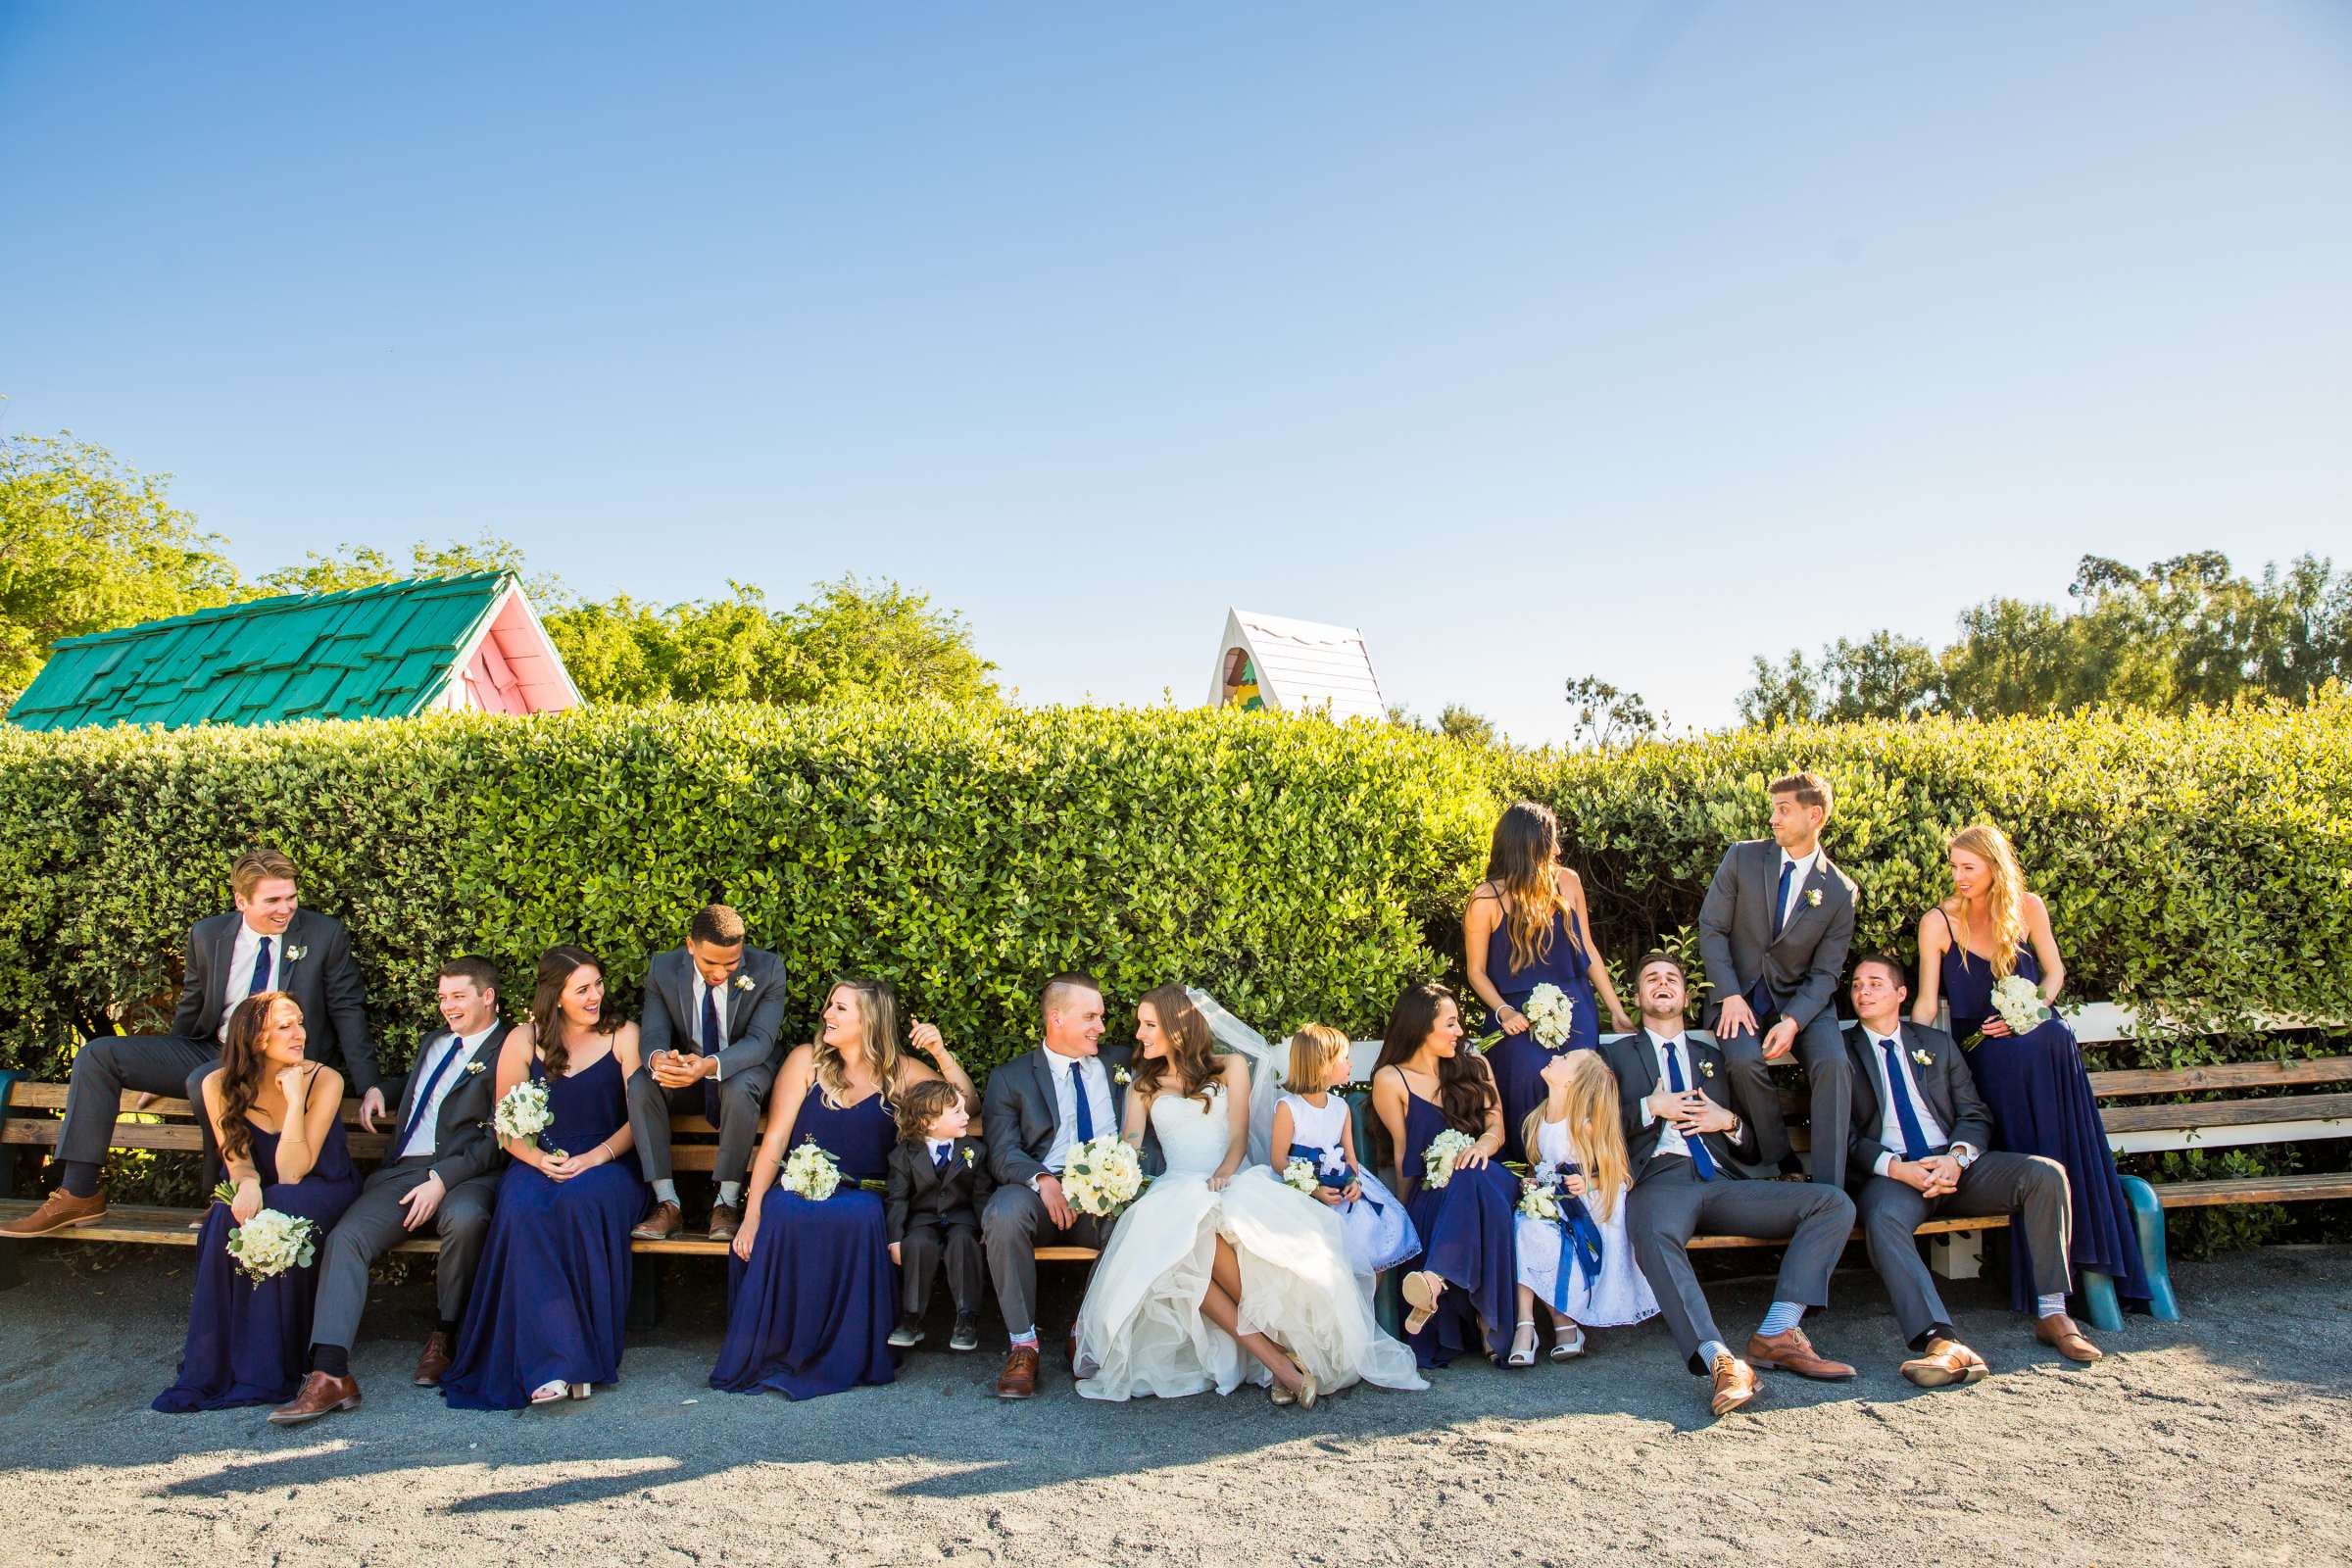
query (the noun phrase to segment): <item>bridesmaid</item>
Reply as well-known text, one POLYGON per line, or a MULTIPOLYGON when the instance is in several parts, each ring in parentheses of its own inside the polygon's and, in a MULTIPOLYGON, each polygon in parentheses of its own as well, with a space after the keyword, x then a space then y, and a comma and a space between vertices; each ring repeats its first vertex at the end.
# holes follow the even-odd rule
POLYGON ((1574 1007, 1566 1051, 1598 1046, 1598 998, 1605 1005, 1614 1032, 1628 1032, 1632 1025, 1616 995, 1606 963, 1589 945, 1590 913, 1580 876, 1559 862, 1559 837, 1555 814, 1538 803, 1522 801, 1506 808, 1494 829, 1485 881, 1474 891, 1463 917, 1467 973, 1472 989, 1486 1003, 1504 1037, 1486 1054, 1499 1093, 1504 1126, 1515 1129, 1546 1097, 1540 1073, 1551 1054, 1536 1043, 1521 1008, 1539 984, 1550 983, 1567 996, 1574 1007))
POLYGON ((529 1022, 509 1031, 501 1051, 494 1090, 499 1100, 526 1079, 545 1084, 554 1123, 536 1140, 506 1140, 513 1161, 501 1180, 489 1232, 441 1393, 452 1408, 506 1409, 589 1397, 595 1384, 616 1381, 633 1276, 629 1232, 647 1211, 651 1195, 633 1156, 624 1084, 639 1066, 638 1027, 608 1006, 602 961, 578 946, 550 948, 539 962, 529 1022))
POLYGON ((1513 1212, 1519 1193, 1519 1181, 1494 1160, 1505 1143, 1504 1125, 1487 1057, 1461 1049, 1463 1032, 1455 997, 1441 984, 1409 986, 1395 1005, 1372 1078, 1372 1103, 1396 1160, 1393 1190, 1400 1195, 1426 1250, 1402 1264, 1401 1293, 1410 1309, 1403 1325, 1420 1366, 1446 1365, 1464 1348, 1478 1347, 1498 1365, 1509 1343, 1516 1276, 1513 1212), (1453 1173, 1444 1186, 1426 1185, 1424 1152, 1439 1135, 1450 1129, 1469 1135, 1474 1143, 1455 1157, 1453 1173))
POLYGON ((318 1266, 292 1268, 257 1286, 240 1273, 226 1249, 229 1231, 265 1208, 312 1220, 318 1249, 361 1188, 339 1115, 345 1080, 335 1070, 305 1061, 306 1027, 299 1004, 282 992, 260 992, 242 1001, 231 1015, 220 1063, 202 1083, 203 1106, 236 1194, 231 1203, 213 1202, 202 1224, 192 1306, 176 1381, 152 1402, 157 1411, 177 1412, 285 1402, 307 1371, 318 1266))
MULTIPOLYGON (((2019 861, 2001 829, 1984 822, 1962 830, 1946 846, 1954 893, 1918 921, 1921 992, 1913 1007, 1914 1022, 1934 1024, 1940 995, 1950 1005, 1953 1037, 1969 1048, 1967 1064, 1994 1119, 1996 1149, 2056 1159, 2068 1171, 2072 1201, 2071 1266, 2113 1276, 2119 1297, 2143 1301, 2150 1296, 2134 1226, 2077 1043, 2067 1023, 2056 1012, 2026 1035, 2014 1036, 1990 1004, 1994 983, 2014 973, 2035 983, 2045 1004, 2055 1005, 2066 976, 2045 904, 2027 890, 2019 861)), ((2023 1232, 2013 1229, 2011 1243, 2020 1255, 2011 1272, 2013 1306, 2029 1310, 2032 1269, 2023 1232)), ((2097 1357, 2086 1341, 2065 1352, 2079 1360, 2097 1357)))
POLYGON ((938 1073, 901 1052, 894 994, 879 982, 850 980, 833 986, 814 1044, 798 1047, 785 1061, 770 1102, 767 1127, 747 1187, 747 1204, 729 1262, 729 1324, 710 1387, 735 1393, 776 1392, 796 1400, 893 1381, 894 1361, 887 1344, 899 1298, 880 1195, 858 1184, 883 1178, 896 1132, 892 1108, 900 1093, 916 1083, 945 1077, 976 1104, 979 1096, 934 1027, 916 1023, 912 1043, 934 1058, 938 1073), (778 1176, 795 1142, 813 1143, 830 1153, 841 1171, 841 1186, 821 1203, 777 1189, 778 1176))

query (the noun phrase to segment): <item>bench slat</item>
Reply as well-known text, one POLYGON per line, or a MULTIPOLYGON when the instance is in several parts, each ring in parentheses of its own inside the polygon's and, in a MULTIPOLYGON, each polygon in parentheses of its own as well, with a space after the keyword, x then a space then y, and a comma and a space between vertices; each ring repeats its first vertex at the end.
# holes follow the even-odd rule
POLYGON ((2093 1072, 2088 1075, 2094 1094, 2103 1098, 2196 1092, 2277 1086, 2282 1087, 2352 1080, 2352 1055, 2302 1060, 2216 1063, 2178 1069, 2122 1069, 2093 1072))
POLYGON ((2153 1188, 2166 1208, 2215 1206, 2240 1203, 2273 1202, 2352 1198, 2352 1173, 2314 1173, 2172 1183, 2153 1188))
POLYGON ((2352 1119, 2352 1093, 2327 1095, 2302 1095, 2195 1103, 2104 1107, 2100 1114, 2109 1135, 2165 1130, 2258 1126, 2273 1123, 2352 1119))

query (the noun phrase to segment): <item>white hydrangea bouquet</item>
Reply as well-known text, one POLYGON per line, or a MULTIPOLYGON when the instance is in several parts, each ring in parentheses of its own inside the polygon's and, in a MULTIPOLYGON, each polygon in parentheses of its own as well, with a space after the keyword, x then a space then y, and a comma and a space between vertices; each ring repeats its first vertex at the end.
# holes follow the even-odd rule
POLYGON ((806 1140, 788 1154, 779 1182, 782 1188, 810 1201, 821 1202, 830 1198, 842 1183, 841 1170, 832 1155, 811 1140, 806 1140))
MULTIPOLYGON (((493 1114, 493 1128, 502 1141, 535 1142, 554 1124, 545 1082, 525 1078, 499 1100, 493 1114)), ((548 1152, 562 1157, 564 1151, 553 1150, 548 1152)))
POLYGON ((1457 1129, 1449 1128, 1436 1136, 1424 1150, 1425 1172, 1424 1185, 1433 1189, 1446 1187, 1454 1172, 1454 1159, 1459 1152, 1472 1147, 1475 1141, 1471 1136, 1457 1129))
POLYGON ((1072 1147, 1060 1177, 1064 1197, 1078 1212, 1101 1217, 1116 1214, 1139 1196, 1146 1183, 1137 1150, 1115 1134, 1104 1134, 1072 1147))
MULTIPOLYGON (((309 1267, 315 1262, 318 1234, 315 1222, 265 1207, 231 1230, 224 1247, 239 1269, 257 1286, 294 1267, 309 1267)), ((225 1205, 234 1204, 235 1187, 224 1181, 215 1189, 214 1198, 225 1205)))
POLYGON ((1517 1213, 1539 1221, 1557 1222, 1562 1216, 1560 1198, 1562 1176, 1558 1166, 1549 1162, 1544 1162, 1536 1165, 1522 1183, 1522 1196, 1517 1206, 1517 1213))
POLYGON ((1312 1198, 1321 1184, 1319 1174, 1313 1162, 1303 1158, 1292 1158, 1284 1166, 1281 1174, 1283 1182, 1292 1189, 1312 1198))
POLYGON ((2044 1004, 2036 984, 2023 975, 2013 974, 1996 983, 1992 991, 1991 1001, 1996 1010, 2014 1035, 2025 1035, 2052 1016, 2052 1010, 2044 1004))
POLYGON ((1522 1011, 1529 1021, 1530 1032, 1539 1044, 1548 1051, 1558 1051, 1567 1041, 1572 1033, 1575 1010, 1575 1003, 1556 986, 1545 983, 1538 985, 1530 995, 1522 1011))

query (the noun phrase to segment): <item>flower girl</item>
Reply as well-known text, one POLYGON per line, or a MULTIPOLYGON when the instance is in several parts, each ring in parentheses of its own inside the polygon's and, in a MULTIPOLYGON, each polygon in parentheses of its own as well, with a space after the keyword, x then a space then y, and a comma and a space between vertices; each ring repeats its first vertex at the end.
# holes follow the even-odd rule
POLYGON ((1568 1360, 1585 1350, 1582 1326, 1612 1327, 1638 1323, 1659 1312, 1651 1288, 1635 1263, 1624 1221, 1630 1176, 1615 1077, 1599 1052, 1575 1052, 1549 1058, 1541 1071, 1546 1097, 1524 1120, 1520 1134, 1531 1170, 1516 1219, 1518 1321, 1508 1364, 1526 1367, 1536 1359, 1536 1304, 1543 1301, 1553 1317, 1552 1360, 1568 1360))
POLYGON ((1421 1244, 1403 1205, 1357 1159, 1348 1105, 1338 1094, 1351 1079, 1348 1038, 1335 1028, 1309 1023, 1290 1039, 1288 1075, 1272 1122, 1270 1163, 1277 1174, 1290 1181, 1291 1168, 1300 1160, 1312 1166, 1316 1186, 1311 1195, 1337 1211, 1344 1225, 1346 1250, 1351 1270, 1368 1284, 1381 1271, 1417 1253, 1421 1244))

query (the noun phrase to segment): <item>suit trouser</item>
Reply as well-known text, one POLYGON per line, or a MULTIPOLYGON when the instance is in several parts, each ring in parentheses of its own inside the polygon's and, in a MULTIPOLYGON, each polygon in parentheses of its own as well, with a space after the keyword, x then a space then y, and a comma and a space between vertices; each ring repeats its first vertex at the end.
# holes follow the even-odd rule
MULTIPOLYGON (((415 1155, 383 1165, 368 1176, 360 1194, 328 1236, 322 1250, 311 1343, 350 1348, 367 1303, 369 1269, 373 1261, 411 1235, 402 1224, 407 1210, 400 1200, 430 1173, 431 1156, 415 1155)), ((460 1319, 486 1237, 500 1173, 493 1172, 467 1180, 444 1195, 431 1222, 441 1244, 435 1267, 436 1306, 441 1322, 460 1319)))
POLYGON ((168 1036, 110 1036, 91 1039, 76 1053, 71 1068, 69 1093, 55 1157, 63 1162, 103 1163, 111 1145, 124 1090, 170 1097, 184 1095, 196 1108, 208 1187, 220 1162, 209 1119, 202 1112, 202 1080, 218 1064, 219 1047, 215 1040, 168 1036))
MULTIPOLYGON (((1794 1051, 1810 1084, 1810 1172, 1813 1182, 1842 1189, 1845 1180, 1852 1099, 1852 1068, 1835 1013, 1826 1007, 1799 1030, 1794 1051)), ((1755 1131, 1763 1164, 1776 1165, 1790 1153, 1789 1140, 1769 1065, 1762 1056, 1762 1036, 1781 1016, 1776 1011, 1762 1016, 1757 1033, 1729 1038, 1717 1034, 1740 1111, 1755 1131)))
POLYGON ((627 1098, 634 1146, 645 1180, 651 1182, 672 1178, 671 1116, 678 1113, 706 1115, 720 1129, 712 1176, 718 1182, 744 1182, 760 1131, 760 1118, 776 1073, 763 1062, 714 1080, 708 1079, 677 1089, 665 1089, 643 1067, 628 1081, 627 1098))
POLYGON ((958 1317, 977 1312, 985 1286, 983 1250, 979 1221, 965 1212, 948 1218, 934 1214, 909 1216, 901 1245, 902 1312, 908 1318, 920 1319, 926 1310, 933 1282, 944 1259, 953 1300, 958 1317))
POLYGON ((1970 1164, 1953 1193, 1931 1200, 1906 1184, 1880 1175, 1867 1178, 1857 1191, 1857 1207, 1873 1266, 1886 1287, 1907 1344, 1918 1349, 1936 1330, 1949 1336, 1952 1324, 1915 1242, 1914 1231, 1926 1219, 1938 1216, 1979 1216, 2017 1211, 2032 1253, 2035 1295, 2064 1294, 2070 1287, 2071 1196, 2065 1167, 2047 1157, 1987 1151, 1970 1164))
POLYGON ((995 1189, 982 1215, 982 1235, 988 1274, 993 1277, 1005 1327, 1015 1335, 1036 1330, 1036 1247, 1042 1232, 1053 1244, 1102 1248, 1106 1246, 1116 1220, 1079 1214, 1068 1231, 1055 1230, 1042 1200, 1027 1186, 1008 1184, 995 1189))
POLYGON ((1656 1157, 1628 1196, 1627 1231, 1639 1267, 1649 1284, 1675 1341, 1694 1374, 1708 1371, 1697 1352, 1708 1341, 1723 1341, 1688 1257, 1687 1244, 1698 1231, 1768 1238, 1788 1237, 1773 1298, 1817 1308, 1827 1304, 1830 1276, 1851 1230, 1855 1206, 1841 1190, 1811 1183, 1743 1180, 1723 1176, 1701 1182, 1688 1157, 1656 1157))

